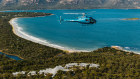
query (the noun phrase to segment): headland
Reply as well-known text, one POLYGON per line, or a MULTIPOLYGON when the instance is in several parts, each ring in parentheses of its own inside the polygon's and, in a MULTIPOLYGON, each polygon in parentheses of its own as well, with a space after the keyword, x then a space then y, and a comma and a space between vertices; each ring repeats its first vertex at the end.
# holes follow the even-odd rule
POLYGON ((139 20, 140 18, 127 18, 125 19, 121 19, 124 20, 139 20))

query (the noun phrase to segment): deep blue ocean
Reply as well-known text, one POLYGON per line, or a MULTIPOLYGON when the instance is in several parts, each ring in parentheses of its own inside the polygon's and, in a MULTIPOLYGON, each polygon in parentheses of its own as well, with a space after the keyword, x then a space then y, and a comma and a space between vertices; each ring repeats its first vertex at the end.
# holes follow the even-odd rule
MULTIPOLYGON (((55 15, 42 17, 24 18, 20 18, 17 20, 17 24, 24 29, 23 30, 23 31, 35 37, 45 40, 47 40, 49 43, 54 44, 71 49, 78 50, 86 50, 91 51, 100 48, 108 46, 120 46, 127 50, 135 51, 139 52, 140 50, 140 20, 123 20, 121 19, 130 18, 140 18, 140 10, 138 9, 94 9, 90 10, 30 10, 30 12, 38 12, 51 13, 55 15), (60 15, 63 19, 73 19, 82 15, 78 14, 73 15, 71 14, 64 14, 67 13, 88 13, 85 15, 90 16, 97 20, 97 23, 95 24, 82 24, 74 22, 62 22, 60 25, 59 19, 60 15)), ((24 10, 23 10, 24 12, 26 11, 24 10)))

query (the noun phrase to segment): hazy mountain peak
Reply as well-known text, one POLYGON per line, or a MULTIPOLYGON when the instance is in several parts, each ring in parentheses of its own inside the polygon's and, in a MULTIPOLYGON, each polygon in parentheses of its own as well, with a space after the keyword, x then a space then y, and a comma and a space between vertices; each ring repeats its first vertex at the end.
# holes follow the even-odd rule
POLYGON ((60 8, 64 9, 71 8, 71 9, 86 8, 138 8, 140 7, 139 3, 140 5, 140 0, 0 0, 0 5, 1 3, 0 7, 3 8, 7 7, 6 8, 8 7, 6 6, 10 6, 9 8, 13 9, 12 8, 12 7, 19 8, 19 7, 24 9, 24 8, 26 9, 27 5, 29 9, 32 8, 36 9, 43 8, 47 8, 45 9, 49 8, 62 9, 60 8))

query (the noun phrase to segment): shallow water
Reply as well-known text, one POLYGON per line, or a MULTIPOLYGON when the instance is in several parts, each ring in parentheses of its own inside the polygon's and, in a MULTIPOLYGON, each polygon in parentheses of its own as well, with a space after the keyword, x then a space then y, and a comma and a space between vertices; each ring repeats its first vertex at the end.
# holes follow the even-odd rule
POLYGON ((43 17, 25 18, 19 18, 16 22, 19 26, 23 28, 22 32, 23 31, 35 37, 45 40, 50 43, 56 45, 57 45, 68 48, 68 49, 79 50, 86 50, 91 51, 100 48, 108 46, 120 46, 127 50, 136 51, 140 52, 140 20, 131 21, 129 20, 122 20, 120 19, 129 18, 140 18, 140 10, 136 9, 131 9, 127 10, 123 9, 95 9, 93 10, 32 10, 32 12, 40 12, 51 13, 55 14, 55 15, 43 17), (68 15, 63 13, 81 13, 83 12, 87 13, 87 16, 91 16, 97 20, 97 22, 96 24, 84 25, 79 23, 67 22, 63 22, 60 24, 59 20, 59 16, 62 16, 62 18, 67 19, 75 18, 78 16, 82 16, 80 15, 68 15))
POLYGON ((10 55, 8 55, 4 53, 0 52, 1 55, 4 55, 9 58, 16 60, 22 60, 22 59, 16 56, 10 55))

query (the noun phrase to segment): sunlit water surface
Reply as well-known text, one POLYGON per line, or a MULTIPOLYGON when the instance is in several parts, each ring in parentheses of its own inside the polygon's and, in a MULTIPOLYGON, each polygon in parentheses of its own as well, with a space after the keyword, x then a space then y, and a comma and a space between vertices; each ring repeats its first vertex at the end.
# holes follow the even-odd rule
POLYGON ((16 21, 19 26, 23 28, 23 31, 33 36, 41 39, 46 40, 50 43, 53 44, 68 48, 68 49, 79 50, 86 50, 91 51, 100 48, 108 46, 120 46, 127 50, 135 51, 139 52, 140 50, 140 20, 134 20, 136 21, 128 20, 122 20, 120 19, 129 18, 140 18, 140 10, 136 9, 131 9, 127 10, 123 9, 96 9, 92 10, 30 10, 30 12, 37 12, 52 13, 55 15, 42 17, 26 18, 20 18, 16 21), (60 25, 59 18, 61 15, 63 19, 73 19, 82 15, 68 15, 64 13, 83 13, 83 12, 87 13, 87 16, 91 16, 97 20, 97 23, 95 24, 88 24, 88 25, 72 22, 62 22, 60 25))

